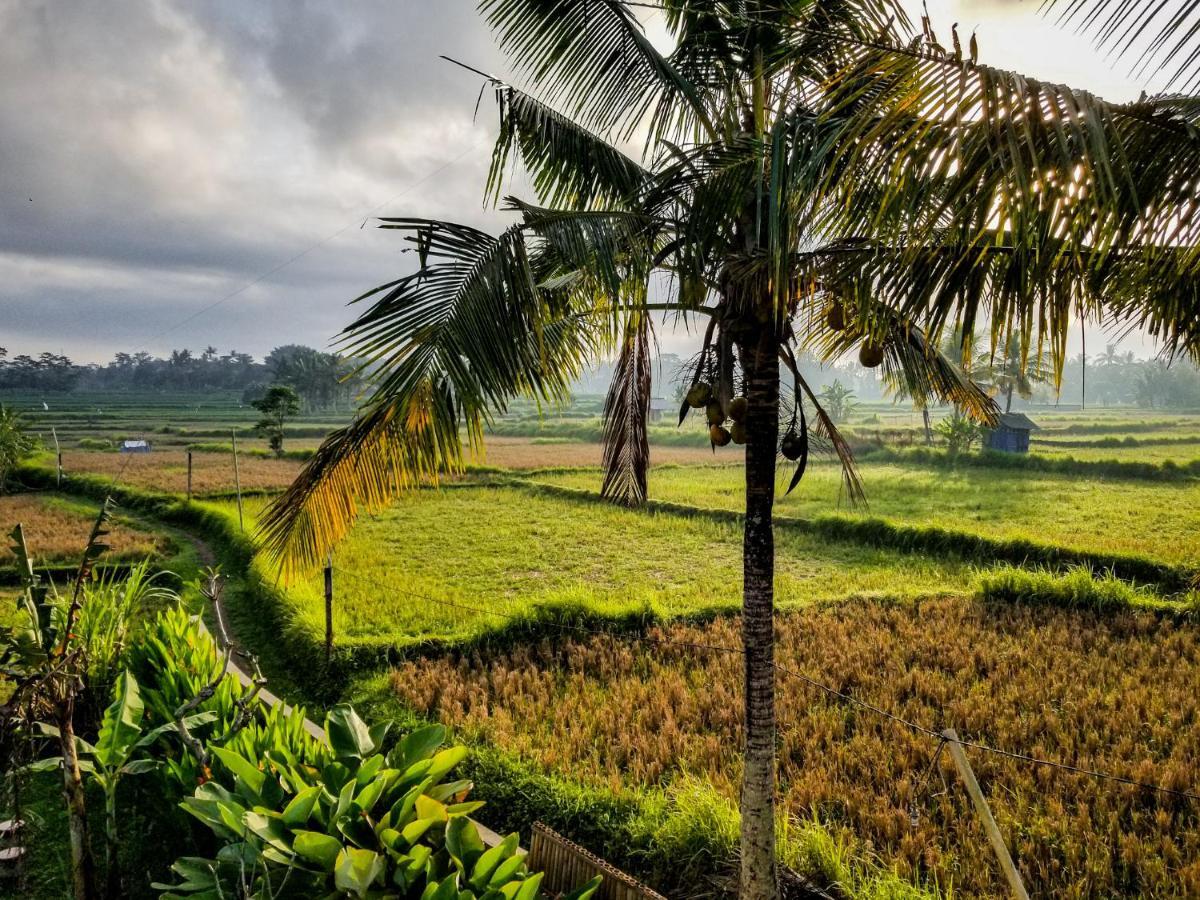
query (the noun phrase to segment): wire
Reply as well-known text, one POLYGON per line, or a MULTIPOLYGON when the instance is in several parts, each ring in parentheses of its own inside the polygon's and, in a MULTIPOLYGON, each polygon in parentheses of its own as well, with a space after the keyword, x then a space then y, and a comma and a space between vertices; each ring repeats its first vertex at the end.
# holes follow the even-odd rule
MULTIPOLYGON (((1099 771, 996 748, 982 743, 960 739, 955 742, 964 747, 1030 764, 1057 769, 1076 774, 1109 781, 1181 798, 1200 801, 1200 793, 1180 790, 1099 771)), ((850 704, 866 710, 924 736, 931 737, 943 744, 950 741, 944 734, 890 712, 823 683, 798 671, 773 663, 772 667, 776 672, 795 679, 850 704)), ((546 622, 545 624, 556 629, 659 646, 677 646, 681 648, 744 656, 745 650, 738 648, 695 642, 677 641, 629 633, 620 633, 564 623, 546 622)), ((482 615, 490 615, 514 621, 524 621, 525 617, 438 599, 422 594, 409 592, 409 596, 434 604, 482 615)), ((349 576, 352 580, 378 591, 377 585, 366 577, 346 570, 334 569, 339 577, 349 576)))

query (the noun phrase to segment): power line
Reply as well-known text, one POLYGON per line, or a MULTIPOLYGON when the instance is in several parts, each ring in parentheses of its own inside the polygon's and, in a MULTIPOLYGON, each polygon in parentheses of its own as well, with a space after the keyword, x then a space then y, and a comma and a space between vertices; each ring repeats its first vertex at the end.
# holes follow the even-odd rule
MULTIPOLYGON (((962 746, 1005 758, 1143 789, 1171 796, 1200 801, 1200 793, 1175 789, 1122 776, 1009 751, 972 741, 957 740, 962 746)), ((924 736, 943 742, 947 740, 942 733, 888 711, 823 683, 803 673, 773 663, 772 668, 779 673, 802 682, 842 701, 866 710, 924 736)), ((731 655, 745 656, 744 649, 696 642, 678 641, 629 633, 622 633, 557 622, 542 622, 558 630, 658 646, 671 646, 731 655)), ((484 609, 431 597, 424 594, 409 592, 409 596, 434 604, 482 615, 492 615, 512 621, 529 621, 524 616, 484 609)), ((339 576, 345 576, 374 590, 379 588, 366 577, 350 571, 335 569, 339 576)))

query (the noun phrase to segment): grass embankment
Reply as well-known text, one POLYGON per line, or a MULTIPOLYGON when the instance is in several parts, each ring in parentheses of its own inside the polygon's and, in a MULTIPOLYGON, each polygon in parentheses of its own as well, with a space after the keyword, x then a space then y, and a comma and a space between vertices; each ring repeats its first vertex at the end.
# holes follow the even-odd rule
MULTIPOLYGON (((1039 545, 1053 545, 1085 555, 1126 555, 1188 568, 1200 565, 1200 485, 1164 484, 1117 480, 1087 481, 1071 477, 968 468, 933 471, 910 466, 864 463, 861 468, 869 505, 859 511, 837 506, 841 475, 835 466, 813 466, 792 495, 777 494, 777 513, 783 517, 816 518, 829 515, 854 520, 878 518, 901 525, 932 527, 1004 541, 1024 541, 1039 545)), ((687 505, 737 511, 743 507, 744 484, 738 470, 690 469, 664 467, 650 473, 650 498, 687 505)), ((598 491, 602 476, 594 471, 538 473, 537 481, 594 492, 598 491)))
MULTIPOLYGON (((1200 700, 1193 687, 1200 668, 1200 628, 1149 613, 1073 611, 1035 606, 937 599, 911 603, 864 601, 815 606, 779 617, 779 663, 928 727, 954 726, 967 739, 1191 791, 1200 737, 1200 700)), ((494 651, 479 649, 406 662, 394 670, 387 684, 401 705, 451 723, 475 740, 504 748, 538 771, 567 775, 594 789, 657 805, 675 784, 688 791, 700 777, 732 808, 740 772, 736 744, 742 712, 739 657, 682 647, 638 645, 605 637, 557 640, 494 651)), ((872 852, 909 879, 933 881, 973 897, 1000 890, 994 860, 945 753, 939 759, 939 775, 923 781, 938 743, 781 675, 779 701, 782 796, 788 811, 802 820, 818 817, 832 831, 846 859, 872 852)), ((1060 897, 1192 895, 1200 890, 1200 811, 1190 802, 972 751, 972 762, 1033 894, 1060 897)), ((651 638, 737 647, 738 620, 722 619, 703 625, 678 623, 650 631, 651 638)))

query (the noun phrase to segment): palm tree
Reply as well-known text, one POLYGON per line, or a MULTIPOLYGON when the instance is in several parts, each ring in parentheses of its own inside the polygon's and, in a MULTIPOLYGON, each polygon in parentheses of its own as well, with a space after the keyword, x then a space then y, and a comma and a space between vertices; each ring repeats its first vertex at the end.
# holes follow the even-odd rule
POLYGON ((1010 412, 1014 392, 1026 401, 1032 398, 1034 385, 1051 382, 1054 374, 1042 360, 1027 353, 1023 358, 1021 350, 1015 343, 1010 341, 1006 346, 1003 357, 995 364, 990 367, 990 382, 996 391, 1005 397, 1005 412, 1010 412))
POLYGON ((796 463, 792 485, 803 475, 810 433, 839 456, 850 497, 862 496, 848 447, 795 363, 805 349, 828 362, 853 352, 919 401, 949 402, 987 422, 997 414, 992 400, 937 349, 942 335, 988 325, 994 347, 1011 340, 1027 353, 1036 329, 1059 373, 1072 310, 1140 323, 1174 347, 1200 348, 1195 298, 1190 252, 1178 238, 1147 245, 1147 222, 1173 202, 1200 145, 1176 127, 1179 113, 1151 108, 1130 112, 1060 86, 1039 85, 943 51, 928 22, 912 41, 904 11, 895 0, 687 2, 683 0, 482 0, 480 6, 527 88, 480 73, 495 89, 501 122, 487 194, 500 199, 510 162, 525 167, 538 199, 504 198, 513 223, 498 236, 456 223, 408 218, 382 220, 413 243, 419 268, 361 296, 370 304, 344 331, 343 345, 369 368, 375 391, 354 422, 330 436, 289 490, 264 515, 262 541, 286 578, 317 565, 362 510, 378 509, 401 491, 461 467, 465 450, 481 446, 486 424, 518 395, 556 403, 588 362, 616 353, 617 365, 605 409, 605 496, 636 505, 646 499, 652 317, 661 313, 708 322, 689 386, 714 419, 713 438, 725 440, 722 422, 733 416, 746 442, 742 637, 745 669, 740 895, 775 899, 774 538, 772 520, 778 459, 796 463), (647 38, 635 14, 648 4, 658 10, 674 44, 664 52, 647 38), (1033 91, 1071 116, 1027 116, 1033 91), (651 298, 649 281, 664 272, 671 289, 651 298), (1178 156, 1117 151, 1164 145, 1178 156), (636 138, 644 148, 634 155, 620 149, 636 138))

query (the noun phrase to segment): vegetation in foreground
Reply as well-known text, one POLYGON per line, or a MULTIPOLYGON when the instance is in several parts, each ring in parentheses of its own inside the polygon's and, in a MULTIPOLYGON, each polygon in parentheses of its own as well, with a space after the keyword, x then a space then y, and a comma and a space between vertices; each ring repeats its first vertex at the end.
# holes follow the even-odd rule
MULTIPOLYGON (((1200 731, 1200 708, 1194 685, 1200 666, 1200 627, 1141 611, 1100 612, 942 598, 910 603, 859 601, 795 611, 780 618, 779 663, 927 727, 954 727, 966 739, 1190 791, 1200 731)), ((732 802, 740 775, 738 757, 728 750, 742 727, 738 656, 600 637, 576 639, 563 635, 529 646, 410 661, 393 669, 389 684, 404 706, 454 725, 462 735, 504 748, 538 766, 623 793, 699 776, 732 802)), ((849 857, 871 852, 912 880, 928 879, 972 897, 1000 893, 994 859, 946 754, 926 780, 938 743, 781 675, 779 681, 782 792, 788 812, 803 821, 816 817, 834 832, 849 857)), ((1200 811, 1193 802, 971 751, 972 762, 1033 895, 1062 897, 1191 895, 1200 890, 1200 811)), ((678 624, 650 631, 650 638, 737 647, 739 622, 733 617, 702 625, 678 624)))

